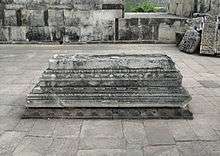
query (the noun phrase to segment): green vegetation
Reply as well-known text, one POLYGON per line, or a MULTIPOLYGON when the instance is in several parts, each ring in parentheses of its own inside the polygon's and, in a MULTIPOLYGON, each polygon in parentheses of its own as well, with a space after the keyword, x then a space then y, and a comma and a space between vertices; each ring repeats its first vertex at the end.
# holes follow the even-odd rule
POLYGON ((158 12, 159 10, 159 6, 157 6, 157 5, 153 3, 148 1, 149 0, 146 0, 141 3, 137 4, 133 2, 127 1, 126 2, 125 7, 125 11, 128 12, 158 12))

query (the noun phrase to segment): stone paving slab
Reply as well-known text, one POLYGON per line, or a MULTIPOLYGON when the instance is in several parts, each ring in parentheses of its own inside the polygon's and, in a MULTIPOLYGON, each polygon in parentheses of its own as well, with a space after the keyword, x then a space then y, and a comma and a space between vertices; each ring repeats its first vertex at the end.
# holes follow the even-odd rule
POLYGON ((220 156, 220 88, 213 83, 220 83, 220 58, 194 55, 188 55, 177 50, 176 45, 152 45, 136 44, 132 45, 124 44, 101 44, 97 45, 68 45, 64 46, 56 45, 0 45, 0 149, 0 156, 26 156, 57 156, 123 156, 156 156, 160 155, 179 156, 220 156), (117 54, 121 53, 132 54, 154 54, 160 52, 168 55, 173 59, 183 75, 184 85, 193 97, 189 107, 195 116, 194 120, 68 120, 64 119, 42 120, 38 119, 32 120, 27 120, 21 119, 24 109, 26 93, 28 93, 37 81, 39 76, 46 68, 48 59, 57 53, 72 54, 78 53, 107 54, 117 54))

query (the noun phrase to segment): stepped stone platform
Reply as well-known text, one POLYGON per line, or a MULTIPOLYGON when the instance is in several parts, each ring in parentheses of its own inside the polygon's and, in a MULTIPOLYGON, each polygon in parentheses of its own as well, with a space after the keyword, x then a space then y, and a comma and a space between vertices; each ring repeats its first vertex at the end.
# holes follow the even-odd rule
POLYGON ((175 63, 168 56, 159 54, 145 55, 85 55, 80 54, 76 55, 55 55, 49 62, 49 67, 42 75, 38 84, 33 89, 27 98, 27 102, 26 111, 22 118, 94 118, 121 119, 125 118, 132 119, 153 119, 157 118, 168 119, 192 119, 193 115, 188 109, 187 103, 191 98, 187 91, 181 86, 182 82, 182 76, 179 71, 175 68, 175 63))

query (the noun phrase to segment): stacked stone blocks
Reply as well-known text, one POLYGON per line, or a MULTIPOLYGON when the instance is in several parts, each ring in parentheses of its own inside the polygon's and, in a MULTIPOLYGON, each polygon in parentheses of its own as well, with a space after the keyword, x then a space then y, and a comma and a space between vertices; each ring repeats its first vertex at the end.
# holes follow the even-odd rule
POLYGON ((48 0, 30 1, 14 0, 14 3, 5 3, 4 6, 3 15, 0 32, 2 37, 0 37, 0 41, 61 41, 59 42, 86 41, 97 40, 101 41, 108 40, 113 40, 115 31, 114 29, 115 25, 115 18, 122 18, 123 6, 121 1, 107 0, 86 0, 82 1, 78 0, 62 0, 58 1, 54 0, 48 0))
POLYGON ((163 14, 159 15, 153 14, 149 15, 146 13, 142 13, 136 16, 131 14, 127 13, 124 18, 119 19, 119 23, 118 30, 119 34, 118 35, 118 40, 124 40, 145 41, 152 41, 152 43, 175 43, 176 38, 175 37, 175 31, 180 31, 183 26, 184 26, 186 22, 186 18, 183 18, 175 16, 163 14))
POLYGON ((192 119, 192 115, 188 109, 188 102, 191 98, 188 92, 182 86, 182 76, 175 66, 175 63, 168 56, 159 54, 137 55, 87 55, 78 54, 74 55, 55 55, 49 62, 49 66, 40 79, 27 98, 27 102, 26 111, 23 117, 26 118, 106 118, 110 119, 117 118, 133 118, 138 119, 142 118, 173 119, 179 118, 192 119))

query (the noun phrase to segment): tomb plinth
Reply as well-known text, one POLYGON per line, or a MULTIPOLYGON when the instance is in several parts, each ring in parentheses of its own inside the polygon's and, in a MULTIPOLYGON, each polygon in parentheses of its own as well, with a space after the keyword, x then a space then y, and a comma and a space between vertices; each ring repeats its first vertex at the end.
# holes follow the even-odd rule
POLYGON ((107 118, 109 119, 116 118, 150 119, 155 118, 177 118, 192 119, 192 114, 188 109, 187 102, 191 99, 189 94, 182 86, 182 76, 179 71, 175 68, 175 63, 168 56, 159 54, 147 55, 82 55, 55 55, 49 62, 49 67, 42 75, 38 84, 33 89, 27 98, 26 113, 22 116, 25 118, 107 118))

